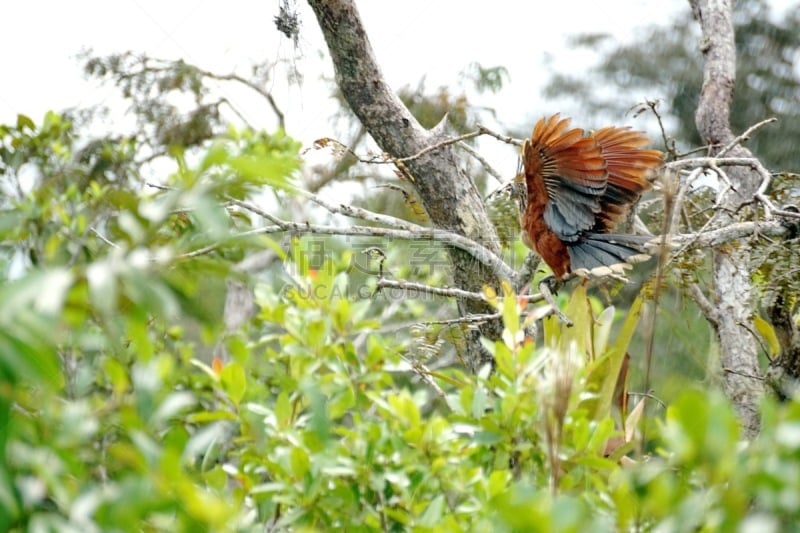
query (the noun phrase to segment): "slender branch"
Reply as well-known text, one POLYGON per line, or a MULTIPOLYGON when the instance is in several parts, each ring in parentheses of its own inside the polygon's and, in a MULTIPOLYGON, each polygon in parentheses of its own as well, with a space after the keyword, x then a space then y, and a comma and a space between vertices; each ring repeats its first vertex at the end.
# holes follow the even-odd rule
MULTIPOLYGON (((775 215, 791 218, 800 218, 800 213, 778 209, 766 195, 772 176, 758 159, 745 157, 705 157, 680 160, 666 163, 664 168, 677 169, 689 167, 694 167, 689 176, 694 176, 698 169, 711 169, 717 174, 730 190, 736 190, 729 177, 720 167, 725 166, 749 166, 760 176, 761 182, 754 195, 754 199, 760 202, 764 207, 766 220, 771 220, 775 215)), ((775 121, 772 119, 768 119, 753 126, 736 139, 740 140, 756 128, 775 121)), ((725 195, 720 193, 717 198, 721 198, 725 195)), ((725 149, 730 149, 727 145, 725 149)))
MULTIPOLYGON (((401 290, 407 293, 425 294, 446 297, 468 299, 479 301, 488 302, 487 297, 482 293, 471 292, 449 287, 437 287, 404 280, 393 280, 380 277, 377 282, 375 292, 377 293, 385 289, 392 289, 401 290)), ((498 317, 497 313, 489 313, 487 314, 478 314, 468 315, 455 319, 443 321, 424 322, 427 324, 437 324, 486 321, 498 317)), ((546 296, 542 293, 525 295, 515 295, 512 297, 523 299, 530 303, 535 303, 546 299, 546 296)))
POLYGON ((777 215, 783 217, 791 218, 800 219, 800 212, 793 211, 789 211, 784 209, 778 209, 772 208, 772 214, 777 215))
POLYGON ((750 157, 710 157, 703 157, 682 159, 665 163, 663 167, 674 169, 699 166, 706 168, 710 168, 712 164, 722 166, 748 166, 761 165, 757 159, 750 157))
MULTIPOLYGON (((248 129, 256 130, 256 129, 243 113, 228 98, 222 97, 218 103, 218 107, 225 103, 228 107, 248 129)), ((279 117, 279 124, 281 120, 279 117)))
POLYGON ((478 131, 482 134, 488 135, 493 137, 505 143, 510 144, 517 146, 522 146, 523 142, 522 140, 499 134, 482 125, 478 125, 478 131))
POLYGON ((679 220, 683 205, 686 193, 703 172, 703 167, 698 167, 693 170, 680 186, 675 197, 671 224, 670 222, 669 230, 670 234, 676 232, 679 225, 679 220))
POLYGON ((696 303, 707 320, 713 324, 718 323, 718 317, 716 309, 703 292, 697 283, 690 283, 687 287, 696 303))
POLYGON ((561 311, 555 299, 553 292, 561 285, 562 281, 560 280, 554 282, 555 288, 551 290, 551 287, 547 281, 543 281, 539 283, 539 288, 542 299, 549 305, 552 310, 552 313, 556 315, 567 327, 571 327, 573 324, 572 320, 561 311))
POLYGON ((414 323, 414 324, 425 326, 441 325, 478 324, 497 319, 502 318, 502 313, 498 312, 497 313, 485 314, 480 314, 466 315, 461 317, 450 319, 427 321, 414 323))
POLYGON ((518 283, 513 287, 516 292, 520 292, 525 284, 529 283, 533 278, 537 269, 541 263, 541 258, 537 253, 530 252, 526 257, 520 270, 517 277, 518 283))
POLYGON ((335 139, 327 137, 316 140, 313 144, 313 148, 320 149, 332 144, 354 157, 360 162, 366 164, 390 164, 405 163, 417 159, 434 151, 439 150, 450 145, 457 144, 466 150, 486 167, 488 172, 502 182, 502 178, 480 155, 462 142, 483 135, 488 135, 509 144, 520 146, 523 141, 496 133, 479 124, 476 130, 459 136, 448 138, 424 148, 409 156, 401 157, 393 157, 386 153, 367 157, 361 156, 348 146, 335 139))
POLYGON ((333 205, 322 199, 319 195, 300 189, 295 189, 295 192, 324 208, 332 214, 340 214, 349 217, 382 224, 386 225, 393 228, 414 231, 425 231, 427 228, 406 221, 398 218, 373 212, 366 209, 346 204, 333 205))
MULTIPOLYGON (((336 212, 346 213, 357 218, 361 216, 394 226, 389 228, 362 226, 332 226, 282 220, 250 203, 232 199, 231 203, 265 218, 273 224, 232 235, 226 242, 255 235, 288 232, 304 234, 381 237, 393 239, 423 241, 428 240, 453 246, 468 253, 475 259, 489 268, 501 279, 510 280, 515 288, 529 279, 535 264, 535 257, 531 259, 529 267, 523 269, 522 273, 518 274, 499 257, 482 245, 463 236, 446 230, 427 228, 358 208, 329 206, 336 212)), ((781 237, 787 235, 789 230, 780 221, 742 221, 713 230, 671 235, 669 244, 675 246, 716 246, 757 234, 763 237, 781 237)), ((219 242, 179 255, 182 259, 206 254, 212 252, 224 243, 219 242)), ((797 217, 798 213, 786 211, 785 216, 797 217)), ((785 211, 778 211, 782 216, 785 211)))
POLYGON ((738 371, 727 367, 723 367, 722 369, 724 372, 734 374, 751 379, 758 381, 765 381, 766 378, 748 373, 738 371))
POLYGON ((219 74, 209 71, 201 69, 195 66, 196 72, 202 76, 221 81, 234 81, 244 85, 266 99, 270 107, 278 120, 278 124, 281 129, 285 129, 285 118, 284 114, 278 105, 271 93, 253 81, 233 73, 229 74, 219 74))
POLYGON ((410 366, 412 371, 423 381, 434 390, 439 397, 446 400, 446 394, 431 376, 433 372, 425 366, 421 361, 413 360, 405 357, 403 358, 410 366))
POLYGON ((414 154, 413 155, 399 158, 392 158, 386 161, 380 161, 380 163, 386 163, 407 162, 421 157, 429 153, 450 145, 460 143, 466 140, 476 137, 484 133, 479 128, 478 130, 455 137, 449 138, 425 148, 414 154))
POLYGON ((469 299, 486 302, 488 301, 484 294, 471 292, 456 288, 443 288, 402 280, 390 280, 382 277, 378 279, 375 292, 377 293, 385 289, 392 289, 401 290, 407 293, 427 294, 431 295, 456 298, 469 299))
POLYGON ((716 157, 721 157, 743 142, 749 139, 749 136, 756 130, 767 124, 773 123, 777 121, 777 118, 771 117, 760 122, 750 127, 741 134, 736 137, 716 154, 716 157))
POLYGON ((145 182, 145 185, 152 188, 163 191, 168 191, 175 190, 175 188, 173 187, 163 185, 151 182, 145 182))
MULTIPOLYGON (((687 250, 697 245, 696 241, 699 236, 705 234, 712 225, 712 224, 716 215, 715 211, 714 216, 710 217, 698 231, 685 234, 693 236, 693 238, 689 239, 682 243, 681 248, 672 254, 671 262, 676 258, 680 256, 687 250)), ((668 244, 674 244, 671 240, 668 244)))
POLYGON ((626 393, 630 396, 634 396, 643 397, 654 400, 656 402, 665 410, 667 409, 666 403, 658 397, 651 393, 629 391, 626 393))
POLYGON ((421 203, 418 200, 414 194, 407 191, 402 187, 391 183, 385 183, 383 184, 375 185, 374 188, 385 188, 399 192, 402 194, 405 203, 419 220, 428 220, 428 215, 421 203))
POLYGON ((687 156, 693 154, 704 152, 704 153, 708 153, 722 146, 718 144, 706 144, 708 145, 701 146, 696 148, 690 149, 685 152, 678 153, 676 159, 687 156))
POLYGON ((727 226, 708 231, 691 234, 680 234, 672 236, 670 244, 677 245, 682 245, 689 242, 697 246, 716 246, 757 234, 760 236, 777 237, 781 237, 787 235, 789 230, 782 224, 776 221, 748 221, 746 222, 733 223, 727 226))
MULTIPOLYGON (((462 235, 445 230, 434 228, 427 228, 400 221, 400 225, 407 224, 408 229, 401 229, 359 226, 344 227, 320 225, 282 220, 250 203, 232 199, 231 203, 265 218, 274 224, 247 231, 231 237, 236 238, 248 237, 259 233, 276 233, 288 231, 300 234, 314 234, 385 237, 406 240, 429 240, 446 244, 467 252, 476 260, 490 269, 500 279, 509 280, 513 283, 516 279, 516 272, 498 256, 482 245, 462 235)), ((216 243, 183 255, 180 257, 192 257, 210 252, 222 243, 216 243)), ((383 216, 361 209, 363 216, 383 216)), ((381 220, 389 221, 392 217, 381 220)))
POLYGON ((119 245, 111 241, 99 232, 96 228, 92 227, 91 226, 90 231, 102 241, 108 245, 113 248, 119 248, 119 245))
POLYGON ((246 202, 230 197, 225 198, 232 204, 254 213, 266 219, 279 227, 286 225, 286 222, 271 214, 248 202, 246 202))
POLYGON ((499 172, 492 167, 485 158, 484 158, 473 148, 467 144, 462 142, 458 144, 459 148, 460 148, 466 151, 482 165, 488 174, 495 178, 499 183, 503 184, 506 180, 501 176, 499 172))
MULTIPOLYGON (((665 128, 663 118, 658 110, 659 100, 653 100, 647 99, 643 102, 655 116, 660 129, 662 140, 666 149, 674 160, 678 158, 675 139, 668 136, 665 128)), ((632 116, 637 117, 645 110, 643 107, 632 116)), ((642 104, 638 104, 633 107, 638 107, 642 104)))

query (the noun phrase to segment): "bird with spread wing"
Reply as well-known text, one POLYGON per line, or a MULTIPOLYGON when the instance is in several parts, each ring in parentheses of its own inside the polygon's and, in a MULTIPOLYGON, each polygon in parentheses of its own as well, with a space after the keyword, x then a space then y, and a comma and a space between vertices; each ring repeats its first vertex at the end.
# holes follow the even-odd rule
POLYGON ((530 138, 525 140, 522 149, 522 171, 515 179, 520 191, 520 220, 523 242, 535 251, 551 269, 558 282, 573 274, 598 276, 619 273, 632 264, 648 257, 643 251, 643 247, 652 237, 612 233, 616 225, 628 215, 631 206, 650 185, 648 179, 663 162, 662 152, 643 148, 650 142, 644 133, 624 127, 607 127, 588 133, 579 128, 570 128, 570 120, 557 114, 537 122, 530 138))

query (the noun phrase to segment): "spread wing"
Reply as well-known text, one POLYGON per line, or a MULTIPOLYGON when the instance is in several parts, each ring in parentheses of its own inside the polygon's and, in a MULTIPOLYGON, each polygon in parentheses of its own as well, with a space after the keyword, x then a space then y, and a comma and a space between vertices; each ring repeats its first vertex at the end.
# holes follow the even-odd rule
POLYGON ((541 189, 542 184, 546 192, 546 200, 537 198, 538 202, 546 201, 543 215, 546 224, 562 241, 575 242, 582 233, 595 227, 598 215, 602 208, 602 200, 607 188, 607 170, 601 147, 594 138, 585 136, 582 129, 569 129, 570 119, 561 119, 558 114, 541 120, 535 125, 530 139, 525 141, 523 148, 523 161, 528 191, 541 189))
POLYGON ((600 199, 600 208, 596 224, 591 231, 595 233, 606 233, 627 216, 631 204, 635 202, 643 191, 650 187, 647 177, 663 162, 661 151, 655 150, 646 150, 641 148, 649 143, 649 139, 642 132, 629 130, 631 128, 606 127, 595 132, 592 136, 601 149, 603 158, 606 162, 607 178, 607 187, 600 199))

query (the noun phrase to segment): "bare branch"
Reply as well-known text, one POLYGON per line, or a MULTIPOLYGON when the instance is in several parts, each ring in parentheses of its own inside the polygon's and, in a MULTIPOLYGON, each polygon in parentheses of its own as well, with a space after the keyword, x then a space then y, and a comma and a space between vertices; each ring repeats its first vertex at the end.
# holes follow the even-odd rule
MULTIPOLYGON (((666 169, 678 169, 690 167, 694 167, 686 182, 687 186, 699 176, 698 170, 707 169, 713 170, 731 191, 737 190, 726 173, 719 167, 726 166, 747 166, 756 172, 761 179, 758 189, 754 192, 754 199, 760 202, 764 207, 766 220, 771 220, 775 215, 791 218, 800 218, 800 213, 778 209, 766 195, 766 191, 771 183, 772 176, 758 159, 747 157, 701 157, 674 161, 665 164, 666 169)), ((775 121, 771 119, 762 122, 748 129, 746 133, 751 132, 756 128, 775 121)), ((682 201, 686 191, 682 188, 679 194, 682 201)), ((724 192, 720 190, 718 204, 724 196, 724 192)), ((744 134, 736 139, 741 140, 744 134)))
POLYGON ((708 299, 699 286, 695 283, 690 283, 687 287, 696 303, 707 320, 715 325, 718 321, 717 310, 708 299))
POLYGON ((665 163, 665 168, 676 169, 691 167, 698 167, 711 168, 712 165, 719 166, 748 166, 753 167, 761 164, 758 159, 751 157, 718 157, 710 156, 708 157, 703 157, 682 159, 665 163))
POLYGON ((300 189, 295 189, 296 193, 301 195, 324 208, 332 214, 340 214, 349 217, 372 222, 383 224, 393 228, 415 231, 426 231, 425 227, 414 224, 398 218, 373 212, 366 209, 346 204, 333 205, 324 200, 316 194, 300 189))
POLYGON ((689 234, 678 234, 671 237, 670 244, 679 245, 690 243, 695 246, 714 247, 740 239, 755 235, 773 237, 782 237, 788 235, 789 231, 784 225, 777 221, 749 221, 733 223, 727 226, 707 231, 689 234))
POLYGON ((468 299, 486 302, 488 301, 485 295, 481 293, 475 293, 455 288, 443 288, 402 280, 392 280, 384 278, 379 278, 376 287, 376 294, 384 289, 391 289, 402 290, 410 296, 414 294, 426 294, 446 297, 468 299))
POLYGON ((421 157, 434 151, 453 144, 461 143, 461 142, 481 135, 483 133, 479 128, 479 130, 455 137, 446 139, 428 147, 410 156, 398 158, 393 158, 388 161, 381 161, 386 163, 407 162, 421 157))
MULTIPOLYGON (((500 279, 509 280, 513 286, 517 273, 498 256, 484 246, 462 235, 445 230, 434 228, 427 228, 358 208, 343 209, 353 216, 357 214, 372 217, 379 217, 382 222, 409 229, 382 228, 378 227, 356 226, 345 227, 320 225, 283 220, 250 203, 230 198, 231 203, 265 218, 274 225, 246 231, 230 238, 234 239, 246 237, 261 233, 277 233, 287 231, 299 234, 323 234, 328 235, 384 237, 405 240, 427 240, 444 243, 466 252, 479 262, 487 267, 500 279)), ((208 253, 219 247, 223 243, 216 243, 182 255, 180 257, 192 257, 208 253)), ((330 205, 336 212, 342 209, 330 205)))
POLYGON ((730 151, 739 144, 749 139, 750 134, 764 125, 776 122, 777 118, 772 117, 764 120, 750 127, 743 133, 736 137, 716 154, 716 157, 721 157, 730 151))
POLYGON ((92 227, 90 229, 91 233, 95 235, 102 241, 108 245, 113 248, 119 248, 119 246, 115 243, 111 241, 99 232, 96 228, 92 227))
MULTIPOLYGON (((662 140, 667 151, 672 156, 673 160, 678 158, 675 139, 668 136, 664 126, 663 118, 658 110, 659 100, 652 100, 648 99, 643 102, 647 107, 655 116, 660 129, 662 140)), ((635 117, 642 113, 646 109, 640 108, 641 109, 634 114, 635 117)), ((636 104, 638 105, 633 107, 637 107, 641 104, 636 104)))
POLYGON ((432 377, 432 371, 425 366, 421 361, 411 359, 407 357, 402 357, 410 366, 412 371, 423 381, 434 390, 439 397, 446 400, 446 395, 441 388, 432 377))
POLYGON ((232 81, 237 82, 249 88, 261 96, 265 99, 278 120, 279 128, 285 129, 285 118, 284 114, 278 105, 271 93, 264 88, 253 81, 233 73, 227 74, 218 74, 195 66, 196 72, 201 75, 208 78, 220 81, 232 81))
MULTIPOLYGON (((668 231, 671 235, 676 232, 679 226, 679 220, 686 194, 690 188, 703 172, 703 167, 696 167, 681 184, 675 196, 672 218, 668 231)), ((665 172, 665 178, 667 175, 665 172)))
POLYGON ((502 184, 506 181, 499 173, 499 172, 492 167, 485 158, 482 157, 477 151, 467 144, 462 142, 458 146, 462 149, 466 151, 482 165, 488 174, 495 178, 499 182, 502 184))
POLYGON ((541 263, 541 258, 538 254, 531 252, 526 256, 517 278, 518 282, 514 287, 515 292, 520 292, 525 284, 529 283, 533 278, 537 269, 541 263))
POLYGON ((501 318, 502 313, 498 312, 497 313, 468 315, 451 319, 417 322, 416 325, 429 326, 440 325, 477 324, 501 318))
POLYGON ((505 143, 514 145, 515 146, 522 146, 523 142, 522 140, 499 134, 482 125, 478 125, 478 130, 481 134, 485 134, 493 137, 505 143))
POLYGON ((522 141, 496 133, 483 126, 479 125, 477 130, 459 136, 447 138, 425 148, 412 155, 398 158, 385 153, 368 157, 359 155, 350 147, 333 138, 325 137, 314 142, 313 147, 317 149, 325 147, 333 143, 340 149, 354 157, 360 162, 366 164, 390 164, 405 163, 422 157, 430 153, 451 145, 457 144, 484 165, 488 172, 499 181, 504 181, 500 174, 492 168, 484 158, 468 145, 462 142, 483 135, 489 135, 509 144, 520 146, 522 141))
POLYGON ((228 196, 227 200, 232 204, 254 213, 266 219, 279 227, 285 224, 285 222, 271 214, 248 202, 245 202, 228 196))

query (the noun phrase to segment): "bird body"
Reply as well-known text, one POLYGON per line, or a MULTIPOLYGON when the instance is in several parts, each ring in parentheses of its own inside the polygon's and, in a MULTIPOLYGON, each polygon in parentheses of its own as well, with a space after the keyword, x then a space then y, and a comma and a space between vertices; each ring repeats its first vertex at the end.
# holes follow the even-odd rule
POLYGON ((573 273, 605 274, 618 272, 644 257, 640 250, 649 237, 611 233, 616 225, 627 216, 631 206, 650 185, 646 178, 662 163, 662 152, 642 148, 650 142, 643 133, 620 127, 607 127, 587 134, 580 128, 570 128, 570 120, 557 114, 536 123, 530 139, 525 140, 522 150, 523 172, 515 180, 525 183, 525 190, 520 198, 522 237, 524 243, 536 251, 559 279, 573 273))

